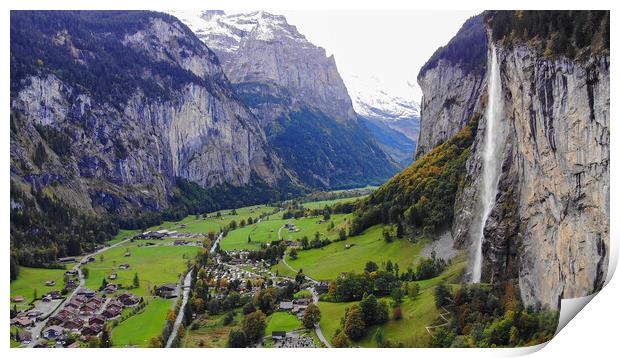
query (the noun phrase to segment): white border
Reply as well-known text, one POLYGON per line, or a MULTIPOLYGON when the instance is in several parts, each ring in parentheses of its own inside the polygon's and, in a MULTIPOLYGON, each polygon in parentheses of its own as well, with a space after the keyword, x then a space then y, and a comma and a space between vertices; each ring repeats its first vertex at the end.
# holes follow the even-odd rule
MULTIPOLYGON (((569 0, 555 3, 547 0, 524 0, 512 3, 483 0, 454 1, 429 1, 421 2, 393 0, 374 1, 370 0, 345 1, 325 0, 302 1, 268 0, 259 1, 243 0, 230 1, 218 0, 195 2, 184 0, 167 1, 161 0, 145 0, 135 1, 109 0, 101 2, 58 0, 54 1, 30 0, 20 2, 2 3, 3 10, 0 15, 2 26, 2 70, 0 83, 4 84, 1 103, 5 103, 4 124, 0 148, 3 170, 0 174, 4 184, 0 200, 4 204, 1 208, 4 233, 3 252, 8 253, 10 249, 9 238, 9 168, 10 136, 8 125, 10 93, 9 88, 9 9, 139 9, 162 10, 171 8, 180 9, 219 9, 244 10, 263 9, 275 12, 279 10, 377 10, 397 9, 407 10, 512 9, 612 9, 611 31, 612 35, 612 53, 618 53, 617 30, 616 2, 595 0, 583 1, 569 0)), ((617 264, 619 223, 612 219, 617 217, 618 207, 617 202, 618 192, 612 185, 610 221, 611 242, 609 274, 606 281, 608 285, 595 298, 589 297, 593 302, 538 353, 541 357, 568 356, 600 354, 609 355, 616 349, 617 334, 615 319, 619 318, 620 286, 617 279, 609 283, 617 264)), ((316 357, 317 353, 330 356, 353 354, 363 357, 380 355, 401 356, 437 356, 442 357, 453 356, 466 357, 523 355, 534 352, 546 345, 536 347, 513 349, 404 349, 312 350, 278 350, 184 349, 177 353, 188 357, 209 355, 217 357, 241 355, 291 357, 316 357)), ((24 349, 9 349, 8 339, 9 325, 2 325, 5 339, 0 339, 0 344, 11 357, 25 357, 43 353, 47 356, 70 357, 87 354, 93 357, 108 357, 111 352, 115 355, 125 356, 147 354, 157 357, 166 357, 173 352, 165 349, 150 350, 116 349, 112 351, 96 349, 84 350, 47 350, 43 352, 24 349)), ((9 267, 6 254, 2 275, 5 285, 4 302, 9 299, 9 267)), ((611 183, 619 177, 617 168, 610 164, 611 183)), ((617 89, 617 73, 612 70, 611 92, 617 89)), ((615 157, 617 145, 611 140, 611 159, 615 157)), ((8 323, 8 309, 2 312, 3 321, 8 323)), ((411 44, 415 44, 415 37, 424 34, 412 34, 411 44)), ((576 307, 583 307, 578 302, 576 307)))

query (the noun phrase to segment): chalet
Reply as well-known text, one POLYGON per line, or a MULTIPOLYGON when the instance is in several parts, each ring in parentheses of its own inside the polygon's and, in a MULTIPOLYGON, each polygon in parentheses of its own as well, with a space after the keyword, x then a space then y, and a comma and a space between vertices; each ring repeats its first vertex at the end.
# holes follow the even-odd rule
POLYGON ((95 291, 85 288, 81 288, 77 293, 78 296, 83 296, 89 298, 95 296, 95 291))
POLYGON ((85 315, 91 315, 95 313, 100 307, 97 303, 93 302, 91 302, 84 304, 80 309, 80 314, 85 315))
POLYGON ((46 295, 42 297, 42 301, 45 302, 49 302, 51 301, 51 297, 50 295, 46 295))
POLYGON ((31 319, 25 316, 20 316, 22 317, 17 317, 11 320, 9 324, 20 327, 29 327, 34 325, 34 321, 31 319))
POLYGON ((297 298, 299 299, 294 299, 293 302, 296 305, 301 305, 306 306, 310 304, 311 303, 311 299, 309 298, 297 298))
POLYGON ((174 242, 174 246, 183 246, 189 244, 189 241, 185 240, 175 240, 174 242))
POLYGON ((129 269, 130 268, 130 264, 128 263, 124 263, 120 265, 119 264, 119 268, 123 270, 129 269))
POLYGON ((90 317, 88 322, 91 326, 95 324, 100 325, 104 325, 107 320, 107 319, 105 316, 101 315, 96 315, 91 317, 90 317))
POLYGON ((77 262, 76 258, 74 257, 62 257, 64 258, 60 258, 57 260, 61 263, 73 263, 77 262))
POLYGON ((111 319, 119 315, 121 311, 121 310, 115 307, 105 307, 107 308, 103 311, 102 315, 108 319, 111 319))
POLYGON ((51 280, 47 281, 45 283, 46 286, 53 286, 55 285, 55 281, 51 280))
POLYGON ((281 301, 279 306, 280 310, 291 310, 293 307, 293 302, 291 301, 281 301))
POLYGON ((89 256, 87 260, 89 261, 87 262, 93 262, 95 261, 95 257, 93 256, 89 256))
POLYGON ((65 275, 68 276, 76 276, 78 275, 78 271, 76 270, 69 270, 65 272, 65 275))
POLYGON ((118 296, 119 301, 125 306, 132 306, 137 304, 141 302, 142 298, 138 296, 126 292, 118 296))
POLYGON ((118 289, 118 285, 114 284, 108 284, 103 290, 104 293, 109 294, 115 293, 118 289))
POLYGON ((60 325, 64 324, 64 322, 74 316, 74 314, 70 311, 66 309, 64 309, 57 314, 51 317, 50 316, 49 322, 54 325, 60 325))
POLYGON ((127 251, 124 253, 124 257, 130 257, 131 256, 131 252, 127 251))
POLYGON ((110 275, 109 274, 108 279, 112 280, 116 280, 117 278, 117 274, 115 273, 110 275))
POLYGON ((103 325, 101 324, 91 324, 87 327, 83 327, 81 331, 81 335, 85 337, 92 336, 96 336, 102 332, 103 330, 103 325))
POLYGON ((65 288, 69 290, 69 289, 73 289, 77 287, 77 283, 76 281, 71 279, 72 280, 68 280, 65 285, 65 288))
POLYGON ((58 291, 51 291, 47 294, 49 295, 51 299, 58 299, 62 298, 62 294, 58 291))
POLYGON ((17 341, 21 342, 22 344, 26 344, 30 343, 31 340, 32 342, 32 334, 30 331, 22 330, 17 332, 17 341))
POLYGON ((77 330, 81 329, 84 324, 84 321, 78 317, 74 317, 74 318, 68 320, 64 322, 63 327, 69 330, 77 330))
POLYGON ((329 282, 325 281, 320 281, 315 287, 316 292, 319 294, 323 294, 328 292, 329 288, 329 282))
POLYGON ((175 297, 176 295, 176 284, 163 284, 165 285, 158 286, 156 290, 156 294, 161 297, 168 298, 175 297))
POLYGON ((50 340, 54 340, 62 336, 63 332, 63 328, 59 326, 54 325, 48 327, 43 331, 43 335, 46 339, 50 340))
POLYGON ((106 309, 110 308, 118 311, 122 310, 123 306, 123 304, 117 300, 111 300, 106 307, 106 309))
POLYGON ((13 302, 22 302, 24 301, 24 297, 20 295, 18 295, 14 296, 11 300, 13 302))
POLYGON ((43 339, 39 339, 34 345, 33 347, 36 348, 49 348, 47 344, 47 341, 43 339))
POLYGON ((284 340, 286 337, 286 331, 272 331, 272 340, 276 341, 280 340, 284 340))
POLYGON ((99 296, 95 296, 91 298, 86 302, 90 303, 92 302, 100 306, 104 301, 105 303, 105 299, 99 296))
POLYGON ((76 294, 72 299, 80 303, 84 303, 88 301, 88 297, 86 297, 83 295, 76 294))
POLYGON ((26 313, 29 318, 33 319, 42 315, 42 312, 38 310, 32 309, 26 313))
POLYGON ((67 308, 77 309, 80 308, 81 304, 82 303, 75 301, 77 300, 72 300, 65 304, 66 309, 67 308))

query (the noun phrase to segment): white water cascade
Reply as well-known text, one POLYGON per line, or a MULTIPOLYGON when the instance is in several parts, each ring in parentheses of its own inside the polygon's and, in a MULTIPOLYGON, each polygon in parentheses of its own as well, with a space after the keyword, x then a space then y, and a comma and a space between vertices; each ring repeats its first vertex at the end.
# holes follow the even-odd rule
POLYGON ((482 167, 482 180, 480 184, 479 193, 480 206, 482 213, 480 221, 474 234, 476 239, 474 249, 474 256, 472 277, 472 281, 476 283, 480 282, 482 270, 482 245, 484 237, 484 227, 494 205, 495 201, 500 173, 501 155, 503 148, 503 118, 502 91, 499 65, 497 60, 497 56, 494 45, 492 46, 490 68, 488 80, 488 102, 486 110, 486 125, 482 158, 483 162, 482 167))

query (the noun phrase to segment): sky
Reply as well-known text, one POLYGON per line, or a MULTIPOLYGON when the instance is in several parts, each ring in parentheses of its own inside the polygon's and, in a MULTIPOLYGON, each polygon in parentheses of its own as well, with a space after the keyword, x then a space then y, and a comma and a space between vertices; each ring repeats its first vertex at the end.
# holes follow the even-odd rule
POLYGON ((447 43, 456 33, 468 18, 478 13, 473 11, 386 10, 382 11, 336 11, 297 10, 276 12, 285 16, 289 24, 297 26, 299 32, 305 35, 309 41, 318 46, 325 48, 328 55, 334 55, 340 73, 348 88, 360 84, 352 77, 357 76, 363 79, 375 77, 390 95, 406 98, 412 98, 419 104, 422 94, 416 80, 419 69, 427 61, 437 48, 447 43))

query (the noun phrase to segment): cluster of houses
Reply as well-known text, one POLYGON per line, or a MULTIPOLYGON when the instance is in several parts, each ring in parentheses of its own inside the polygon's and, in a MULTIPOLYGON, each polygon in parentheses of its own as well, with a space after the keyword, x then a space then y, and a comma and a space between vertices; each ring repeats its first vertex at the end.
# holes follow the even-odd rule
POLYGON ((79 333, 81 337, 85 338, 99 335, 103 330, 106 321, 113 319, 119 316, 124 308, 134 306, 141 302, 142 298, 133 294, 126 292, 112 298, 105 298, 98 295, 93 291, 88 289, 81 289, 70 301, 66 303, 62 310, 58 313, 50 318, 48 322, 50 325, 43 330, 43 337, 49 340, 57 340, 63 337, 67 332, 79 333))
POLYGON ((292 314, 296 315, 297 318, 301 320, 309 304, 312 302, 310 298, 299 298, 291 301, 281 301, 279 305, 279 309, 284 311, 288 311, 292 314))
POLYGON ((301 229, 297 228, 295 224, 291 222, 289 222, 285 224, 284 228, 288 230, 290 232, 299 232, 300 230, 301 229))
MULTIPOLYGON (((155 231, 148 231, 138 234, 133 237, 134 240, 162 240, 169 237, 179 238, 180 239, 203 238, 208 237, 202 233, 197 233, 179 232, 171 230, 162 229, 155 231)), ((184 227, 182 224, 180 227, 184 227)))

